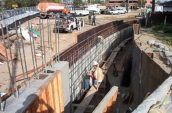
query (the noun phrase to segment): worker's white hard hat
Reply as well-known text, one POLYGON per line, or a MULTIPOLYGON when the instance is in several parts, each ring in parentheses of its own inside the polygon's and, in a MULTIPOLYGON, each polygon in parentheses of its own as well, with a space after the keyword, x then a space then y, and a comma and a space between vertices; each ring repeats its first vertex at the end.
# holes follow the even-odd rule
POLYGON ((97 61, 93 61, 93 65, 99 65, 97 61))

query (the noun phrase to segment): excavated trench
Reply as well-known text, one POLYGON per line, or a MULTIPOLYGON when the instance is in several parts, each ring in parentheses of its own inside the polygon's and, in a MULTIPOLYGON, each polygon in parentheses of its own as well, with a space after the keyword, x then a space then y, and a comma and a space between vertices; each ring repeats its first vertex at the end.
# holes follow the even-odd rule
MULTIPOLYGON (((129 112, 133 110, 144 100, 146 96, 154 91, 169 75, 145 53, 143 52, 139 49, 134 41, 130 41, 125 44, 125 46, 121 48, 107 72, 106 77, 106 88, 105 90, 99 89, 99 90, 94 96, 89 105, 92 106, 92 105, 97 106, 110 89, 110 88, 114 86, 118 86, 119 90, 119 93, 117 99, 110 112, 111 113, 124 113, 129 112)), ((92 108, 87 108, 84 113, 92 113, 94 109, 92 108)))

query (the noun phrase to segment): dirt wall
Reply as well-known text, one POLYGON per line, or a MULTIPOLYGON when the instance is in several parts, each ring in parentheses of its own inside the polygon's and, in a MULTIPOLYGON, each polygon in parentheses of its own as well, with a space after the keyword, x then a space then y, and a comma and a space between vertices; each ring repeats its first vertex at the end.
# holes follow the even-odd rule
POLYGON ((157 64, 145 53, 139 49, 135 43, 134 42, 135 46, 133 48, 133 54, 132 65, 131 80, 131 84, 130 89, 132 93, 134 98, 133 97, 132 106, 130 106, 134 109, 150 94, 167 78, 170 76, 157 64))

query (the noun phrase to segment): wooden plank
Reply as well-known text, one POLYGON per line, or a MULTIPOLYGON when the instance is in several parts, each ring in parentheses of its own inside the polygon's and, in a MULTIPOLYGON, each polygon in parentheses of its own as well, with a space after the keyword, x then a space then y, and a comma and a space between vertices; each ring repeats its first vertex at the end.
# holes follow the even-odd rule
POLYGON ((58 88, 57 84, 58 86, 57 79, 53 79, 53 84, 54 90, 53 88, 54 93, 54 97, 55 107, 55 111, 54 109, 55 113, 60 113, 60 104, 59 106, 60 102, 59 104, 59 97, 58 88))
MULTIPOLYGON (((112 98, 115 94, 116 97, 118 93, 118 87, 114 86, 111 88, 111 89, 106 95, 103 99, 98 105, 93 112, 94 113, 108 113, 106 112, 110 111, 111 108, 113 104, 112 100, 114 99, 112 98)), ((116 98, 115 96, 114 98, 116 98)))
MULTIPOLYGON (((97 90, 96 90, 94 86, 92 86, 86 95, 83 100, 80 104, 80 106, 88 106, 94 95, 97 90)), ((75 112, 76 113, 83 113, 85 111, 86 107, 78 107, 75 112)))
POLYGON ((61 74, 62 73, 58 72, 56 74, 57 83, 59 84, 57 84, 59 97, 60 111, 61 113, 64 112, 64 100, 62 99, 64 99, 62 91, 62 85, 61 74))

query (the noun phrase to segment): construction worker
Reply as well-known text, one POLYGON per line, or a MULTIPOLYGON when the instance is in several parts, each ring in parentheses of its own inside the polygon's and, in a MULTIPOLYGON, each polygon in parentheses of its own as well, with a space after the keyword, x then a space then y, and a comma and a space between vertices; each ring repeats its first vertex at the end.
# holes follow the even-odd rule
POLYGON ((91 21, 92 15, 90 13, 88 16, 89 23, 91 26, 91 21))
POLYGON ((99 87, 104 78, 104 75, 102 70, 99 66, 99 64, 95 61, 93 61, 93 72, 94 82, 94 86, 95 84, 97 91, 99 87))
POLYGON ((94 13, 93 12, 92 21, 92 25, 95 26, 96 26, 96 17, 94 13))

